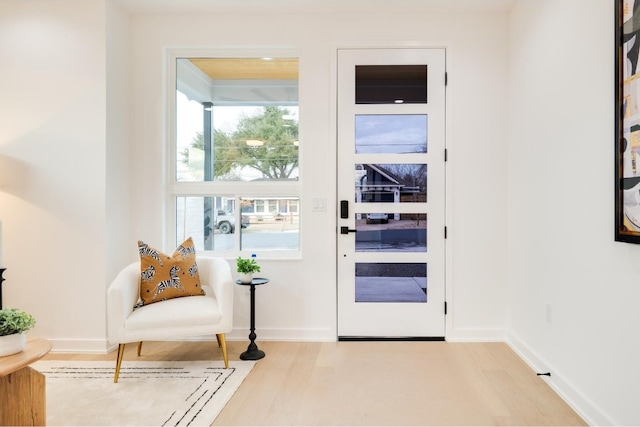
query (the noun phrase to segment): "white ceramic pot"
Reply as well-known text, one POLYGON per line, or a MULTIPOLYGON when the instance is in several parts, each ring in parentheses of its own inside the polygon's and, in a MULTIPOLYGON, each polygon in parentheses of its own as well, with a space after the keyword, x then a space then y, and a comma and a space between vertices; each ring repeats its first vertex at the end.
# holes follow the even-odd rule
POLYGON ((245 284, 250 284, 252 281, 253 277, 253 273, 241 273, 240 276, 240 281, 245 284))
POLYGON ((26 333, 11 334, 13 335, 0 336, 0 357, 8 356, 23 351, 26 345, 26 333))

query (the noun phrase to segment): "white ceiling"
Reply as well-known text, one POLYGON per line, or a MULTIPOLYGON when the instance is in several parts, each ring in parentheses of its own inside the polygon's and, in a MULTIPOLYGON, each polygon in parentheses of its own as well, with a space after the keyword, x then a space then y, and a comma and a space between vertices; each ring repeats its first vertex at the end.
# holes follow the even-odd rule
POLYGON ((354 13, 361 14, 394 13, 400 12, 404 9, 411 10, 423 10, 427 12, 496 11, 508 11, 517 0, 111 0, 121 5, 126 10, 134 14, 164 14, 187 13, 217 13, 273 14, 332 13, 354 13))

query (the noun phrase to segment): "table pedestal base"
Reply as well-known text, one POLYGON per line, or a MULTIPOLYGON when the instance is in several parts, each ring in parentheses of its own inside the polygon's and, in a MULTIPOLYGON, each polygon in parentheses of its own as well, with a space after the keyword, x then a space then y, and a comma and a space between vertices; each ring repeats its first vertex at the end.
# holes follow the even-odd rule
POLYGON ((257 347, 254 349, 248 349, 240 355, 240 359, 243 360, 257 360, 261 359, 265 357, 265 352, 261 350, 260 351, 257 347))
POLYGON ((45 376, 28 365, 38 360, 50 351, 51 347, 50 342, 42 338, 38 338, 28 341, 24 350, 13 355, 4 356, 0 358, 0 426, 44 426, 46 422, 46 391, 45 376))
POLYGON ((254 331, 253 324, 252 325, 251 332, 249 336, 250 343, 246 351, 241 354, 240 357, 241 360, 257 360, 261 359, 265 357, 264 351, 258 349, 258 347, 255 342, 256 335, 254 331))
POLYGON ((27 366, 6 376, 0 378, 0 424, 4 426, 42 426, 46 425, 46 405, 45 376, 34 369, 27 366))

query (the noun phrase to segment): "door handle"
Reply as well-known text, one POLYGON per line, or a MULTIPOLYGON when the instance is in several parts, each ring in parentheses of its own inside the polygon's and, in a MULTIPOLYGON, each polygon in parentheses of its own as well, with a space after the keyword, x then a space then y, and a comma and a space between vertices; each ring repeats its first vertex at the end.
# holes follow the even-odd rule
POLYGON ((344 234, 345 235, 351 232, 353 232, 354 233, 358 231, 355 229, 350 229, 346 226, 341 226, 340 229, 340 234, 344 234))

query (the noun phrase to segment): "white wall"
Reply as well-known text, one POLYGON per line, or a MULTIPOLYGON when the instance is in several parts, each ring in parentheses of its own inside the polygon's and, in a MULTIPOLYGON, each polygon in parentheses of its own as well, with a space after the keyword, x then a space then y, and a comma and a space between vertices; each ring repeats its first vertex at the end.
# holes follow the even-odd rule
MULTIPOLYGON (((164 130, 163 117, 163 72, 167 66, 163 60, 163 49, 168 46, 226 48, 285 47, 300 51, 300 81, 302 194, 302 260, 285 262, 262 259, 263 272, 272 282, 258 290, 257 321, 262 339, 334 340, 336 336, 336 283, 335 120, 335 53, 337 47, 387 46, 446 46, 450 69, 448 99, 451 121, 449 128, 451 199, 450 223, 453 273, 449 283, 450 320, 446 336, 450 339, 503 339, 506 322, 506 155, 506 118, 508 55, 508 12, 474 13, 425 13, 419 9, 398 13, 389 5, 386 10, 377 10, 364 16, 328 13, 255 16, 246 13, 233 15, 136 15, 132 18, 133 80, 133 163, 136 167, 133 181, 133 231, 137 237, 149 242, 163 242, 162 216, 141 213, 162 211, 164 130), (312 212, 310 200, 315 197, 327 198, 327 212, 312 212)), ((234 337, 246 338, 248 321, 247 296, 237 290, 234 337)))
POLYGON ((637 331, 640 326, 640 262, 640 246, 614 242, 614 27, 613 2, 602 0, 539 0, 518 2, 511 15, 509 153, 509 274, 509 341, 540 372, 551 371, 550 384, 569 400, 592 425, 640 425, 637 388, 640 381, 640 339, 637 331), (552 312, 547 320, 547 304, 552 312))
POLYGON ((123 249, 131 246, 131 194, 129 190, 132 179, 132 166, 130 160, 130 122, 131 110, 130 106, 131 80, 130 23, 129 15, 112 2, 106 2, 106 60, 107 74, 106 87, 107 91, 106 102, 106 197, 106 279, 104 283, 105 291, 110 281, 125 264, 131 260, 132 253, 136 253, 135 246, 128 251, 123 249))
POLYGON ((75 0, 47 1, 8 1, 0 3, 0 155, 19 167, 9 190, 0 190, 0 219, 3 223, 3 261, 7 269, 3 292, 4 306, 24 309, 36 317, 37 324, 33 334, 50 338, 63 347, 104 349, 105 259, 105 115, 106 111, 105 16, 103 2, 75 0))

